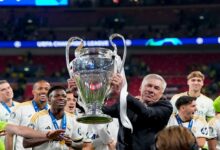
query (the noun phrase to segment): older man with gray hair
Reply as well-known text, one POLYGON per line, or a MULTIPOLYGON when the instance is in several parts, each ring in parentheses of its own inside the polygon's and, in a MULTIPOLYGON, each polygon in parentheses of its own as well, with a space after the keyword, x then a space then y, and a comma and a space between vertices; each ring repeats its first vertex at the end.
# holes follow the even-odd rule
MULTIPOLYGON (((103 107, 103 112, 112 116, 119 119, 120 125, 118 136, 117 145, 116 149, 123 150, 134 150, 138 148, 138 150, 150 150, 155 143, 155 135, 166 126, 170 117, 172 113, 172 106, 170 102, 162 98, 166 87, 166 83, 162 76, 155 74, 150 74, 145 76, 142 82, 140 90, 141 93, 140 100, 137 99, 128 94, 126 95, 127 107, 127 115, 133 127, 133 131, 123 126, 121 122, 119 114, 120 110, 119 103, 117 103, 110 107, 106 107, 108 106, 103 107)), ((120 98, 120 94, 124 80, 120 74, 117 74, 112 77, 111 84, 112 92, 120 98)))

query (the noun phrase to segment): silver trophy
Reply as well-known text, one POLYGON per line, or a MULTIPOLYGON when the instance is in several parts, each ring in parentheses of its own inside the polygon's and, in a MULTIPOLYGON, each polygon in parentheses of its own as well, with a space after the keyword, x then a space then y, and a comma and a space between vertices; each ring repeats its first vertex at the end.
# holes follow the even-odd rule
POLYGON ((121 72, 122 68, 123 68, 126 56, 127 50, 124 37, 119 34, 112 34, 109 38, 111 44, 114 48, 114 50, 99 47, 87 48, 83 48, 84 41, 78 37, 71 37, 68 41, 66 48, 66 62, 68 71, 71 78, 75 78, 76 83, 78 90, 79 95, 82 101, 86 107, 86 113, 78 118, 77 116, 77 121, 82 123, 89 124, 97 124, 108 123, 112 121, 111 117, 102 113, 101 108, 107 95, 109 94, 110 90, 110 86, 109 81, 114 73, 121 72), (122 39, 124 46, 123 60, 121 60, 117 53, 117 49, 116 45, 112 40, 117 37, 122 39), (69 58, 69 50, 73 41, 79 45, 75 50, 75 58, 70 63, 69 58))

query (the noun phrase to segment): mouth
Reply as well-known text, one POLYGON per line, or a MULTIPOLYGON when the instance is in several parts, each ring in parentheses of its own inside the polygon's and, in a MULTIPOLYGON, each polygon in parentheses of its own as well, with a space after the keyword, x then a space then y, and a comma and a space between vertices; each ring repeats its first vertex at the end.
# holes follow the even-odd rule
POLYGON ((69 106, 69 109, 72 110, 74 109, 74 106, 69 106))
POLYGON ((13 98, 13 94, 10 93, 6 95, 8 98, 13 98))
POLYGON ((153 97, 153 95, 149 94, 145 94, 144 97, 148 98, 148 99, 153 97))
POLYGON ((67 104, 63 101, 61 101, 56 104, 60 106, 65 106, 67 104))
POLYGON ((200 86, 198 85, 194 85, 194 88, 200 88, 200 86))
POLYGON ((40 94, 39 97, 40 95, 40 100, 43 101, 47 101, 47 97, 46 94, 40 94))

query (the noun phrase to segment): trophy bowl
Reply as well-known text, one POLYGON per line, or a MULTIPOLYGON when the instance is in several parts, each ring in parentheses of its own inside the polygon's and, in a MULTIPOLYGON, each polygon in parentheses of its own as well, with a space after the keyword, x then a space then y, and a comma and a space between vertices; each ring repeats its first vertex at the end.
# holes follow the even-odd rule
POLYGON ((87 47, 83 48, 84 41, 78 37, 73 37, 69 39, 66 48, 66 61, 67 67, 70 77, 75 79, 77 88, 78 90, 79 96, 86 108, 86 113, 81 116, 77 116, 77 121, 81 123, 90 124, 101 124, 108 123, 112 121, 111 117, 107 115, 102 113, 101 109, 103 104, 106 97, 110 91, 110 80, 113 74, 117 72, 121 72, 122 68, 123 68, 126 56, 126 47, 125 40, 123 36, 119 34, 113 34, 109 37, 111 45, 114 47, 114 51, 106 48, 96 47, 87 47), (124 44, 124 48, 123 61, 117 54, 117 49, 116 44, 112 41, 114 37, 118 37, 122 39, 124 44), (78 43, 79 46, 75 49, 75 57, 70 63, 69 58, 69 51, 71 44, 73 41, 78 43))
POLYGON ((112 118, 108 115, 102 114, 101 110, 104 100, 110 89, 109 80, 113 74, 114 70, 114 61, 113 57, 114 57, 111 52, 113 52, 111 50, 102 48, 87 48, 79 50, 81 51, 77 58, 75 58, 72 62, 72 67, 74 76, 76 83, 80 96, 87 108, 87 111, 85 115, 77 118, 77 121, 82 123, 91 124, 95 124, 111 122, 112 118))

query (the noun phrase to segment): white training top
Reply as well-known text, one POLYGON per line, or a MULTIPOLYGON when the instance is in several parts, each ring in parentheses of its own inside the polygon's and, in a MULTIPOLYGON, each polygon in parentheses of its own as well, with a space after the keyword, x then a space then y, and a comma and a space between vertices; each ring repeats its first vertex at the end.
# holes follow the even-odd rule
MULTIPOLYGON (((195 115, 198 115, 206 119, 206 117, 214 117, 215 115, 215 111, 213 105, 213 100, 202 94, 201 93, 199 97, 197 97, 196 102, 197 111, 196 111, 195 115)), ((177 108, 176 108, 175 104, 178 98, 182 96, 188 96, 187 93, 188 92, 182 92, 184 93, 177 94, 172 97, 171 101, 170 101, 173 107, 173 113, 176 113, 177 112, 177 108)))

